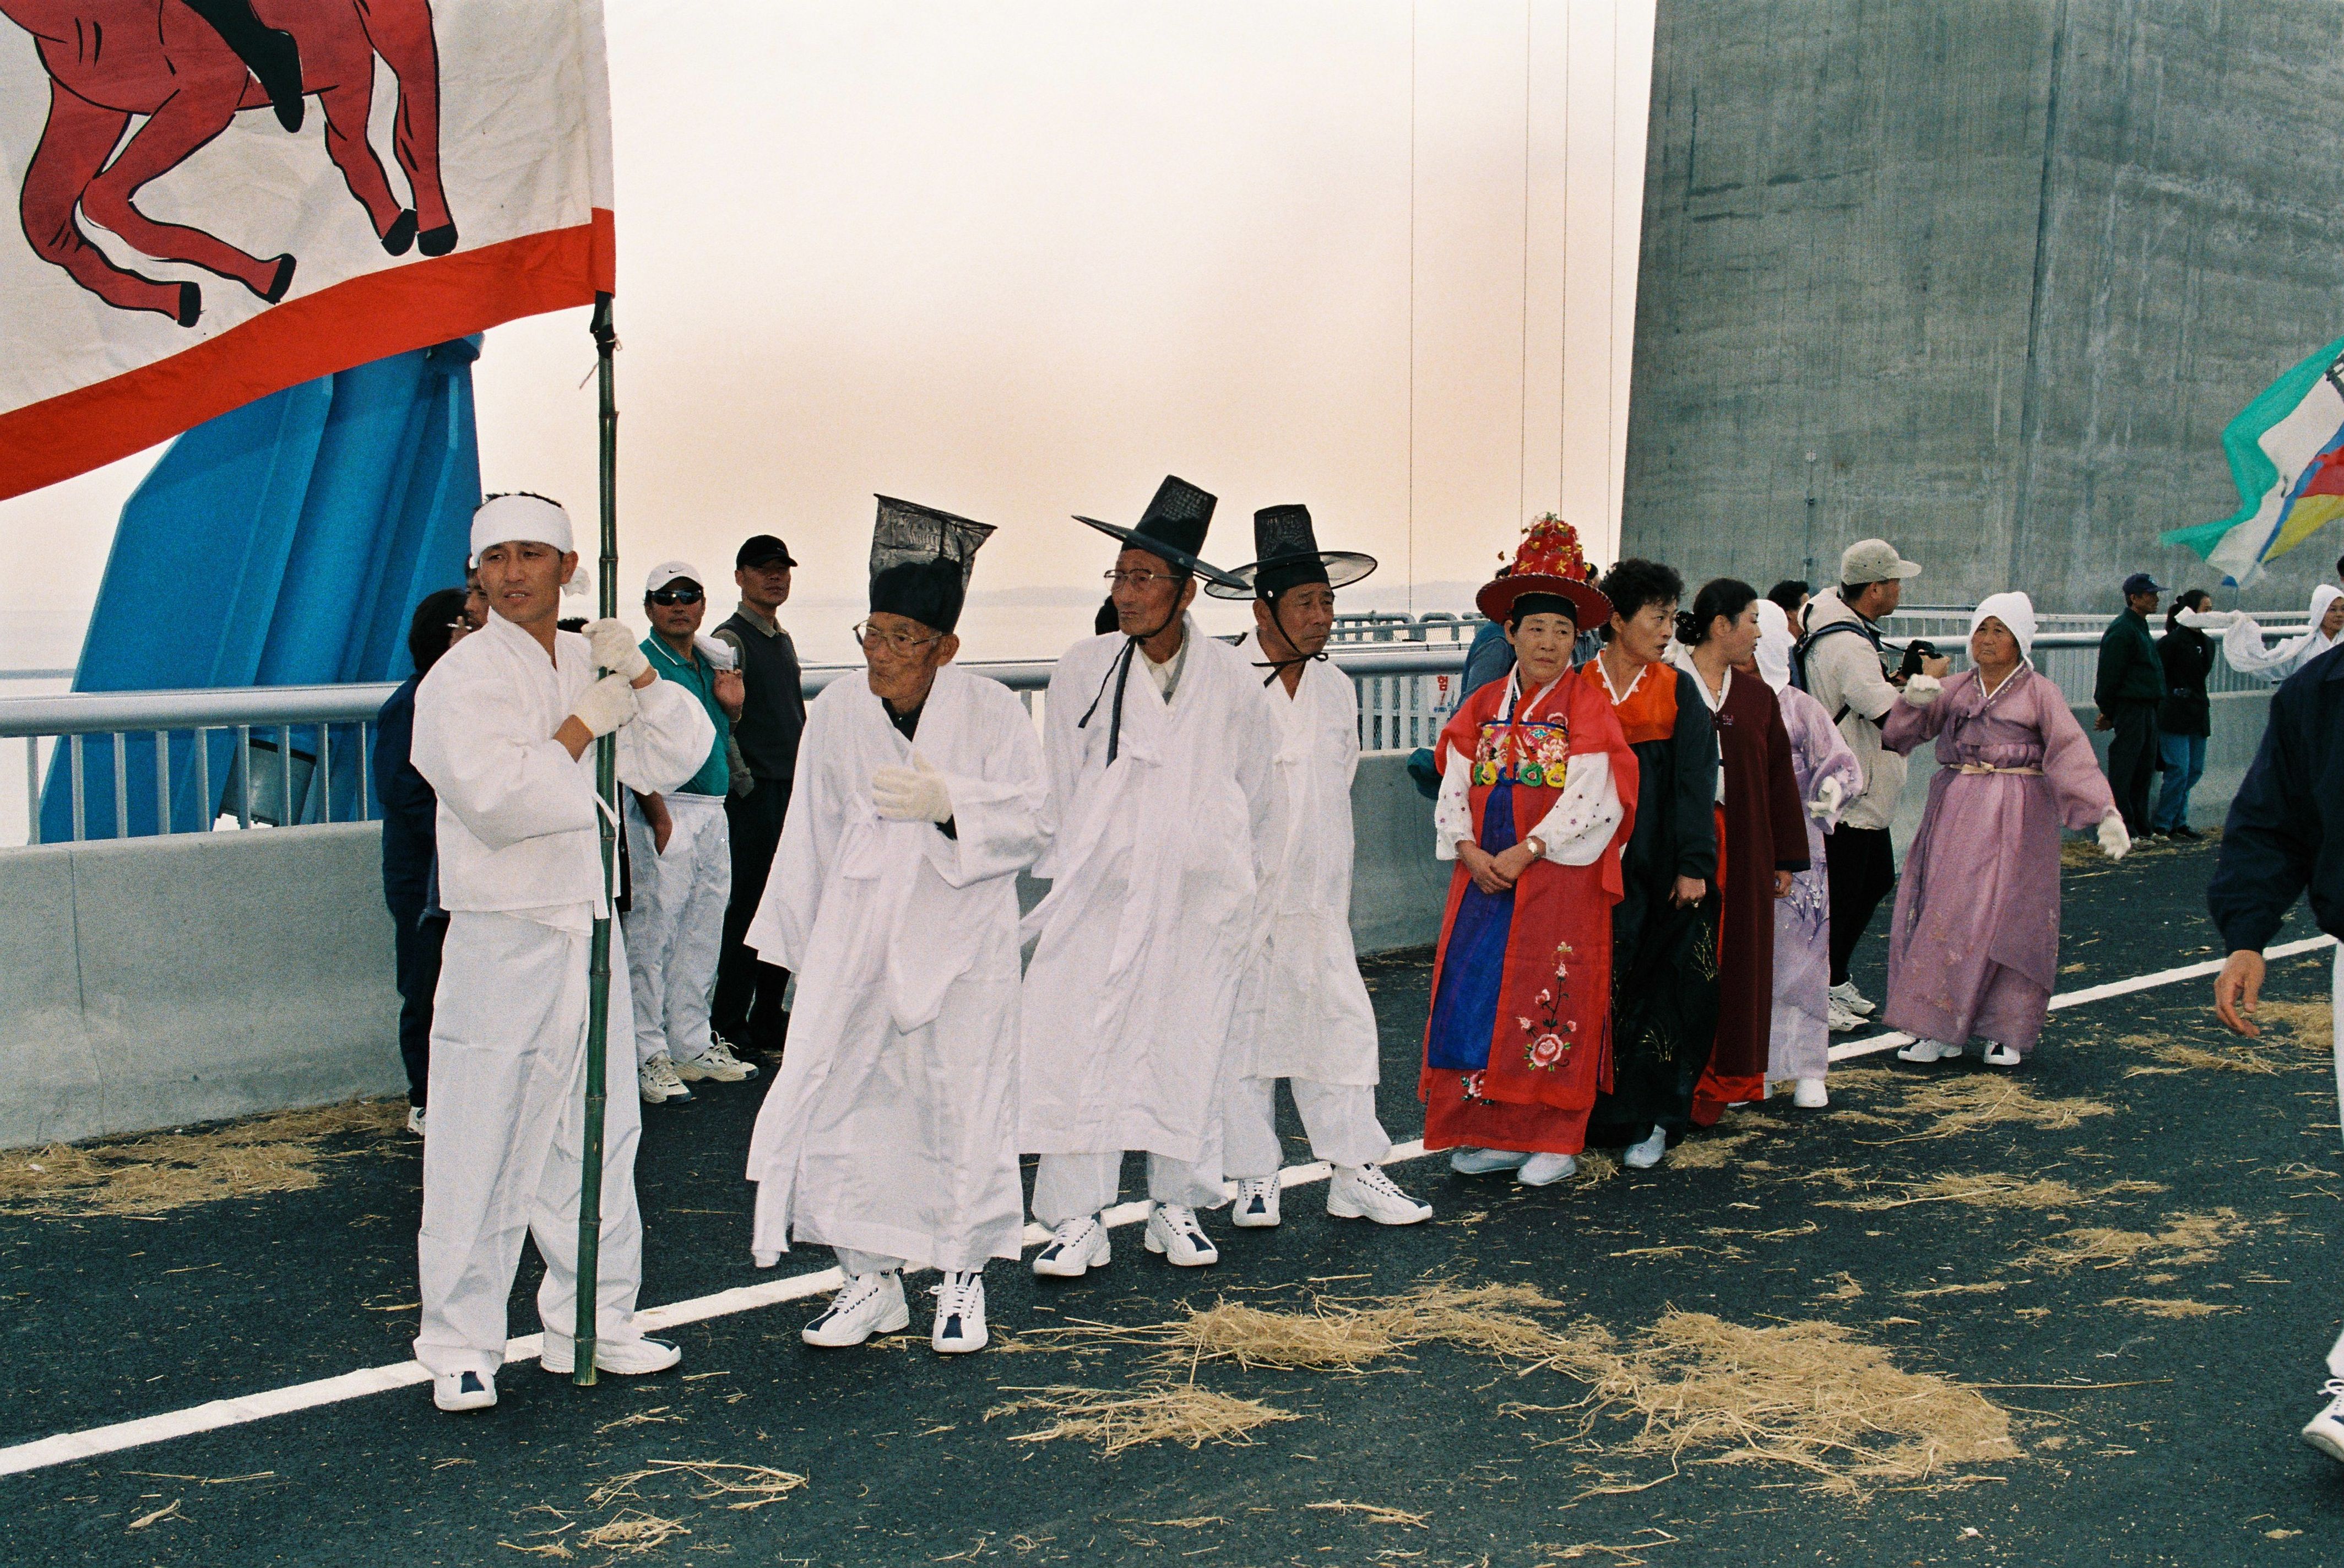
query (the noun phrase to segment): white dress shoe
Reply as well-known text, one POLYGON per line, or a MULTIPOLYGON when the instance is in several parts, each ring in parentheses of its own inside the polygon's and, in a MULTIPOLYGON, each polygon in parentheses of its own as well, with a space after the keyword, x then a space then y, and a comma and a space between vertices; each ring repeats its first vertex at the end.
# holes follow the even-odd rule
POLYGON ((1664 1128, 1656 1128, 1645 1138, 1628 1147, 1622 1156, 1622 1164, 1632 1169, 1649 1169, 1660 1165, 1667 1151, 1667 1136, 1664 1128))
POLYGON ((899 1271, 892 1270, 850 1276, 826 1310, 804 1326, 801 1337, 809 1345, 825 1348, 844 1348, 860 1345, 875 1335, 900 1331, 909 1327, 910 1318, 899 1271))
MULTIPOLYGON (((682 1361, 681 1349, 672 1341, 645 1337, 597 1341, 595 1358, 596 1371, 625 1376, 645 1375, 669 1370, 682 1361)), ((545 1371, 567 1376, 574 1371, 574 1342, 566 1337, 558 1339, 550 1334, 545 1337, 540 1361, 545 1371)))
POLYGON ((1811 1109, 1826 1108, 1829 1102, 1825 1078, 1821 1077, 1803 1077, 1794 1081, 1793 1104, 1799 1108, 1811 1109))
POLYGON ((1988 1041, 1983 1058, 1986 1066, 2006 1068, 2020 1066, 2024 1057, 2015 1047, 2003 1043, 1988 1041))
POLYGON ((1896 1053, 1897 1059, 1906 1062, 1923 1064, 1960 1057, 1964 1053, 1964 1045, 1924 1038, 1900 1048, 1896 1053))
POLYGON ((1460 1147, 1452 1151, 1450 1163, 1451 1170, 1460 1175, 1486 1175, 1519 1169, 1531 1157, 1525 1152, 1460 1147))
POLYGON ((1575 1175, 1580 1168, 1574 1156, 1541 1152, 1531 1156, 1516 1173, 1517 1184, 1538 1188, 1551 1184, 1575 1175))
POLYGON ((1030 1266, 1036 1276, 1057 1278, 1079 1278, 1093 1269, 1104 1269, 1111 1260, 1111 1246, 1107 1230, 1096 1215, 1087 1215, 1058 1224, 1052 1237, 1035 1256, 1030 1266))
POLYGON ((938 1298, 931 1337, 932 1349, 938 1353, 952 1354, 982 1351, 988 1342, 984 1282, 982 1271, 946 1271, 935 1291, 938 1298))
POLYGON ((2304 1442, 2344 1464, 2344 1379, 2330 1378, 2322 1390, 2329 1397, 2327 1406, 2300 1430, 2304 1442))
POLYGON ((493 1375, 468 1370, 458 1373, 437 1376, 433 1379, 433 1397, 436 1407, 443 1411, 459 1412, 486 1409, 497 1405, 498 1396, 493 1375))
POLYGON ((1862 1017, 1870 1017, 1876 1010, 1878 1004, 1863 996, 1851 981, 1831 986, 1828 995, 1832 1001, 1862 1017))
POLYGON ((1232 1211, 1232 1223, 1238 1228, 1276 1228, 1280 1222, 1280 1181, 1278 1176, 1241 1179, 1232 1211))
POLYGON ((1336 1167, 1328 1189, 1327 1210, 1330 1217, 1340 1219, 1366 1218, 1384 1226, 1413 1225, 1431 1218, 1432 1209, 1399 1188, 1380 1167, 1370 1164, 1354 1168, 1336 1167))
POLYGON ((1199 1224, 1195 1209, 1187 1205, 1155 1203, 1144 1234, 1144 1245, 1148 1251, 1164 1256, 1174 1266, 1189 1268, 1207 1266, 1218 1262, 1218 1253, 1199 1224))

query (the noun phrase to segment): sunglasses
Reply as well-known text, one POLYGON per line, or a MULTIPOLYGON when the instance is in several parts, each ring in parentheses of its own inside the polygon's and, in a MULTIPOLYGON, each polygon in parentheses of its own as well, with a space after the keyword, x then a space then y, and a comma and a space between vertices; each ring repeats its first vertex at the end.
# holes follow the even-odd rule
POLYGON ((704 598, 704 592, 699 588, 665 588, 647 593, 647 599, 650 603, 662 606, 700 603, 704 598))

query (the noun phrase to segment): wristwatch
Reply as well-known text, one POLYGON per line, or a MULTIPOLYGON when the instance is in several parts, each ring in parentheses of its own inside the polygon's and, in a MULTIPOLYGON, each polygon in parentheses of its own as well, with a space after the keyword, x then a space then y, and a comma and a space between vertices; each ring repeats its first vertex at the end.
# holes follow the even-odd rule
POLYGON ((1528 846, 1532 847, 1534 857, 1541 860, 1545 858, 1547 846, 1535 834, 1525 836, 1522 842, 1528 846))

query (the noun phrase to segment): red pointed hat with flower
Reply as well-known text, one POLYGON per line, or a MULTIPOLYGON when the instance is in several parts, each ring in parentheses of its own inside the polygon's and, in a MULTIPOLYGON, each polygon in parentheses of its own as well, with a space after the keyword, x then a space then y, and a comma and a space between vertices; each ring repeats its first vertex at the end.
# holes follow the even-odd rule
POLYGON ((1608 622, 1612 609, 1608 598, 1593 586, 1594 571, 1585 560, 1576 530, 1552 512, 1531 521, 1512 561, 1501 566, 1496 577, 1477 593, 1476 607, 1490 620, 1501 622, 1510 620, 1517 601, 1527 595, 1549 596, 1567 602, 1578 630, 1585 632, 1608 622))

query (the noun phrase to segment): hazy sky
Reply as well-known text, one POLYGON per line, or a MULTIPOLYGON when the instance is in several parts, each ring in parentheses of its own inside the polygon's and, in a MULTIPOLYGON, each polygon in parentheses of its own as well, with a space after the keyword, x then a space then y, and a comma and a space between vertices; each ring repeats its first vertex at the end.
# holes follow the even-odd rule
MULTIPOLYGON (((647 0, 609 0, 620 262, 622 559, 631 566, 680 554, 722 575, 741 536, 767 530, 789 539, 807 601, 859 594, 875 490, 997 523, 975 587, 1094 589, 1112 548, 1068 513, 1133 521, 1163 473, 1176 471, 1223 498, 1207 554, 1229 564, 1250 559, 1250 512, 1271 502, 1308 502, 1326 543, 1379 554, 1378 601, 1405 599, 1409 584, 1481 580, 1529 514, 1559 505, 1608 559, 1623 451, 1652 0, 1417 5, 1393 0, 1167 5, 692 3, 691 26, 647 0)), ((475 372, 487 485, 546 491, 591 517, 595 455, 591 347, 581 311, 497 329, 475 372)), ((153 454, 0 505, 0 616, 78 627, 96 591, 116 511, 153 454)))

